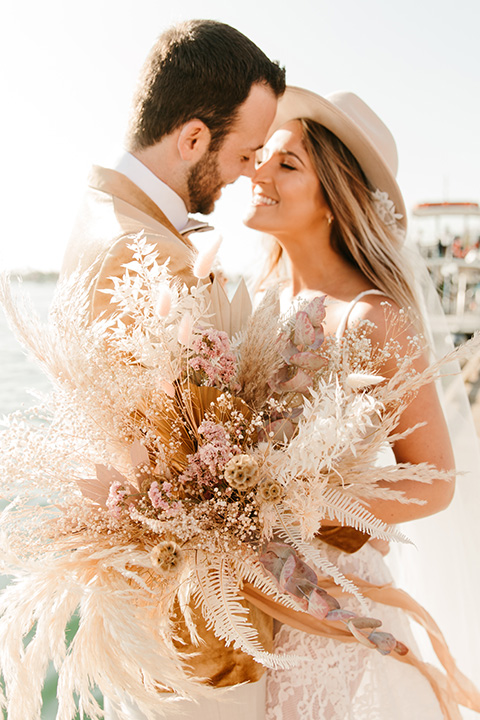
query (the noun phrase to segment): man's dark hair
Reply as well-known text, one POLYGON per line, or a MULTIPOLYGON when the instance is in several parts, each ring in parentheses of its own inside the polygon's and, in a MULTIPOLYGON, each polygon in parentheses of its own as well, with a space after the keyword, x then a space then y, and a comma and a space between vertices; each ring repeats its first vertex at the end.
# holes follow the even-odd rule
POLYGON ((185 123, 195 118, 202 120, 211 131, 211 149, 218 147, 236 119, 238 108, 247 98, 253 84, 258 83, 269 86, 277 98, 285 91, 285 70, 271 60, 249 39, 231 26, 211 20, 191 20, 179 24, 169 29, 160 36, 145 63, 134 99, 132 114, 127 139, 129 149, 134 150, 149 147, 185 123))

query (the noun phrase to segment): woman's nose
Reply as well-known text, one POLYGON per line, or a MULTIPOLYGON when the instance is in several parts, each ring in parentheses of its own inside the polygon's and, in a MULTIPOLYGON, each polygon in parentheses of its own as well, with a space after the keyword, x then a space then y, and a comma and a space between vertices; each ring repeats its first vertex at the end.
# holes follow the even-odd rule
POLYGON ((255 167, 254 172, 252 176, 252 182, 254 183, 264 181, 268 179, 269 172, 268 171, 268 162, 259 162, 255 167))

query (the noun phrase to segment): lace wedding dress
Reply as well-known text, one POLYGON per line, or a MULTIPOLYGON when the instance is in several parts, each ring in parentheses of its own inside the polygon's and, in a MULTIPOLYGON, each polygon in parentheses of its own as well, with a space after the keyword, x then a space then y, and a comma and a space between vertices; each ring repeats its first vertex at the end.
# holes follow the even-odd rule
MULTIPOLYGON (((475 435, 461 375, 455 367, 450 372, 450 407, 443 403, 455 450, 457 469, 465 473, 458 478, 455 499, 450 508, 436 516, 406 524, 401 530, 414 541, 416 546, 394 546, 386 559, 368 543, 351 556, 319 542, 325 556, 343 572, 354 575, 374 584, 392 583, 391 567, 401 587, 409 592, 437 617, 461 669, 474 680, 480 678, 480 655, 476 630, 480 625, 471 602, 479 595, 473 591, 479 587, 479 575, 472 557, 480 538, 480 525, 472 520, 480 499, 480 485, 478 478, 478 442, 475 435), (458 590, 467 577, 472 586, 463 592, 451 592, 452 587, 458 590)), ((440 720, 444 717, 430 683, 417 669, 358 644, 343 644, 282 625, 275 637, 275 651, 294 652, 307 658, 301 666, 288 670, 268 670, 267 675, 266 720, 440 720)), ((383 622, 382 628, 407 645, 417 656, 426 655, 425 660, 437 663, 426 634, 411 624, 404 611, 365 599, 370 614, 383 622)), ((383 294, 374 290, 359 294, 349 305, 336 332, 337 339, 343 336, 352 308, 366 294, 383 294)), ((355 598, 344 595, 341 606, 363 615, 355 598)), ((430 305, 435 304, 435 319, 441 316, 434 287, 429 289, 430 305)), ((462 708, 459 714, 467 720, 480 717, 475 711, 462 708)), ((437 358, 451 350, 447 343, 440 346, 436 338, 437 358)), ((394 460, 390 449, 390 458, 383 458, 387 464, 394 460)), ((448 337, 447 330, 437 336, 448 337)))
MULTIPOLYGON (((280 652, 292 652, 307 658, 300 666, 287 670, 268 670, 267 678, 266 720, 439 720, 444 717, 429 682, 414 668, 359 644, 345 644, 305 633, 283 625, 275 636, 275 651, 280 652)), ((319 542, 326 557, 345 573, 353 574, 375 584, 389 583, 392 579, 381 554, 368 543, 351 556, 319 542)), ((382 629, 393 634, 416 653, 415 644, 404 612, 366 600, 368 612, 372 617, 382 620, 382 629)), ((342 606, 359 614, 365 614, 355 597, 343 595, 342 606)))

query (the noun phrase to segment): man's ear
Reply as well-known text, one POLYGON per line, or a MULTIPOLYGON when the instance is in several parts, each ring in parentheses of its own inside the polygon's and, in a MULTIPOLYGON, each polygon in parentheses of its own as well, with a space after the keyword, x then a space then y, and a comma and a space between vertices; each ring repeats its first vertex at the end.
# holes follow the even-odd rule
POLYGON ((177 146, 179 154, 182 160, 189 162, 196 162, 201 158, 208 148, 210 144, 210 131, 203 121, 197 119, 193 119, 186 123, 181 127, 177 142, 177 146))

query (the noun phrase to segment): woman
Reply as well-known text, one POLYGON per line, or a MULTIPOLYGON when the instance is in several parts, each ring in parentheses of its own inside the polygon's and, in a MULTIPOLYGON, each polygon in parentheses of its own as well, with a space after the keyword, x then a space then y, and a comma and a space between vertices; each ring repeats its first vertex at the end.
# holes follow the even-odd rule
MULTIPOLYGON (((385 319, 385 301, 390 305, 388 326, 393 325, 402 308, 408 308, 411 318, 400 340, 406 345, 407 337, 419 332, 418 321, 418 305, 402 252, 402 225, 386 224, 380 215, 387 208, 379 208, 381 201, 375 194, 376 190, 386 191, 397 207, 403 210, 403 201, 394 176, 396 169, 396 150, 393 138, 381 121, 360 98, 350 93, 338 93, 327 100, 302 89, 290 88, 280 105, 274 127, 279 128, 268 141, 254 177, 252 203, 246 222, 248 226, 272 235, 286 255, 290 267, 292 295, 311 293, 326 295, 329 301, 325 324, 326 334, 335 334, 342 325, 369 319, 373 324, 372 341, 383 346, 388 338, 388 328, 385 319), (363 167, 355 156, 364 157, 363 167), (338 135, 328 129, 328 120, 338 135)), ((403 415, 400 430, 408 429, 421 421, 426 424, 407 438, 396 443, 393 449, 398 462, 430 462, 440 469, 453 470, 454 462, 446 426, 434 385, 425 386, 403 415)), ((380 501, 371 508, 382 519, 392 524, 432 514, 446 507, 453 496, 454 485, 440 482, 420 488, 417 482, 406 481, 402 488, 407 495, 425 500, 423 506, 380 501)), ((384 376, 395 371, 394 359, 381 369, 384 376)), ((427 365, 424 358, 417 363, 418 368, 427 365)))
MULTIPOLYGON (((265 147, 253 180, 253 199, 245 224, 274 237, 277 243, 267 275, 274 275, 282 254, 289 268, 291 295, 319 294, 328 296, 325 332, 341 338, 346 328, 366 319, 372 323, 371 336, 372 342, 384 347, 397 318, 405 326, 398 340, 405 352, 409 337, 421 331, 420 314, 411 279, 401 252, 405 223, 395 208, 405 213, 403 200, 395 178, 397 162, 396 145, 388 129, 366 104, 352 93, 337 93, 325 99, 301 88, 289 88, 281 101, 271 136, 265 147), (385 322, 385 302, 389 302, 389 322, 385 322)), ((357 645, 344 646, 283 626, 276 636, 276 649, 309 655, 316 661, 295 671, 271 671, 268 678, 267 720, 332 720, 386 718, 401 720, 413 717, 433 719, 444 717, 429 683, 415 670, 357 645)), ((414 463, 429 462, 441 470, 453 470, 454 462, 447 429, 434 384, 424 386, 402 415, 399 431, 404 431, 420 422, 424 425, 392 445, 396 461, 414 463)), ((405 504, 377 499, 368 506, 376 516, 389 523, 398 523, 434 514, 447 507, 453 495, 454 485, 438 479, 429 486, 406 480, 396 486, 408 497, 421 499, 423 504, 405 504)), ((322 551, 344 571, 380 585, 391 581, 381 554, 370 542, 351 555, 321 542, 322 551)), ((403 612, 371 602, 371 615, 382 619, 385 627, 411 646, 412 640, 403 612)), ((397 365, 392 357, 379 372, 387 377, 395 371, 397 365)), ((428 360, 422 356, 415 365, 421 371, 428 360)), ((354 600, 349 607, 358 611, 354 600)))

